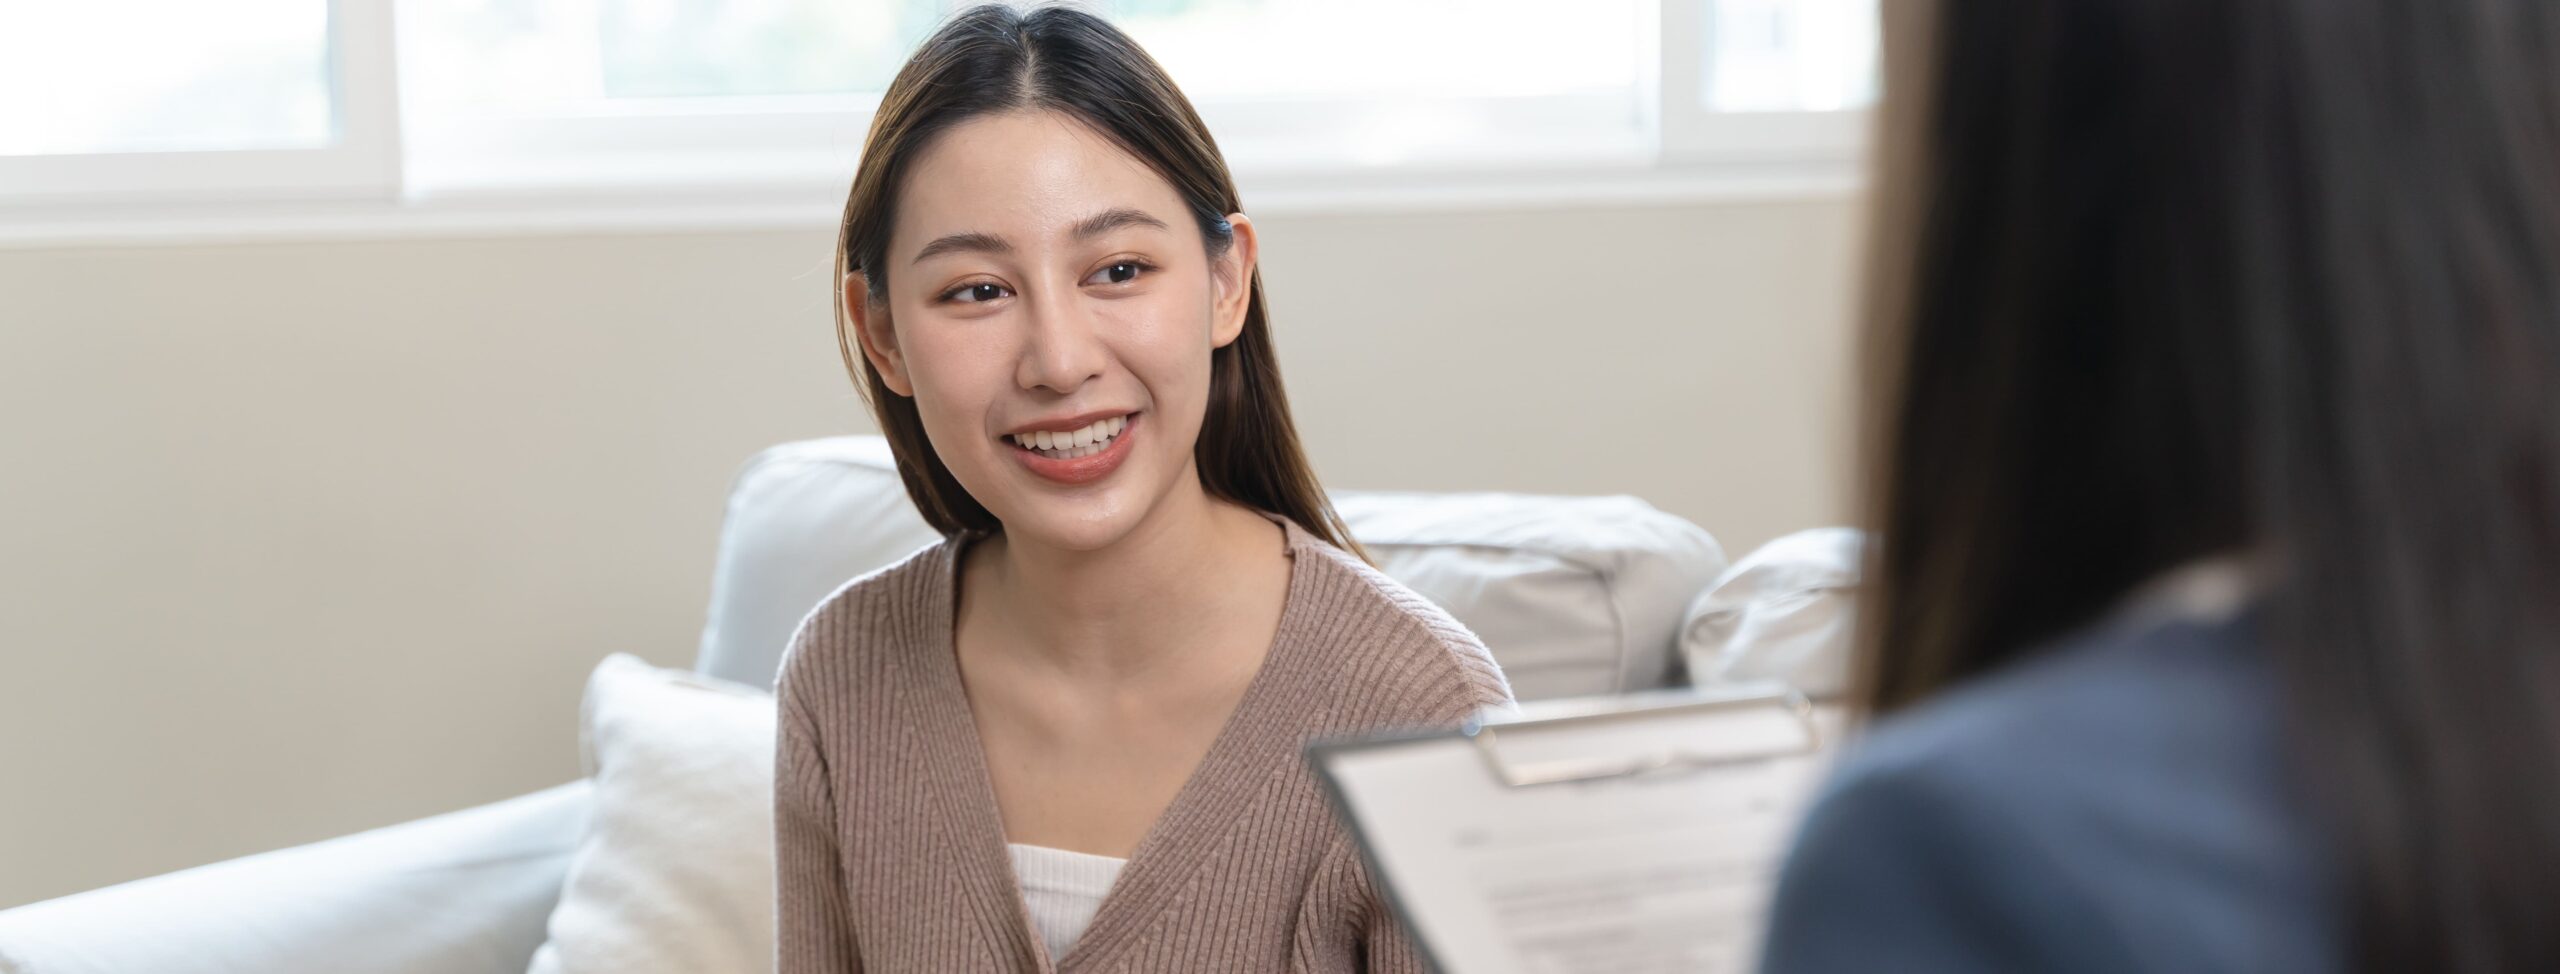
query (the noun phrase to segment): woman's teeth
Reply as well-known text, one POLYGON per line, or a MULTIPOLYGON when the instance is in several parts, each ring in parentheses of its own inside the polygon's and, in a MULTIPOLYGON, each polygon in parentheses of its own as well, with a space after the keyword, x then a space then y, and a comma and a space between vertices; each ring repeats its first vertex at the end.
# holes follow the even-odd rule
POLYGON ((1128 419, 1126 415, 1098 421, 1087 427, 1073 431, 1012 434, 1007 437, 1017 445, 1054 459, 1072 459, 1101 452, 1126 428, 1128 419))

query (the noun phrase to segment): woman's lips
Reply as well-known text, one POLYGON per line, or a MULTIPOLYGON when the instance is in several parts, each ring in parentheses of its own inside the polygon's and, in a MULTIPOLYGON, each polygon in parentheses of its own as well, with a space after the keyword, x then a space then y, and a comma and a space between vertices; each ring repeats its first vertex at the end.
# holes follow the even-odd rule
POLYGON ((1009 439, 1004 440, 1018 461, 1033 474, 1055 483, 1072 486, 1092 483, 1110 475, 1126 460, 1142 427, 1142 413, 1129 414, 1126 425, 1101 452, 1070 459, 1060 459, 1020 445, 1009 439))

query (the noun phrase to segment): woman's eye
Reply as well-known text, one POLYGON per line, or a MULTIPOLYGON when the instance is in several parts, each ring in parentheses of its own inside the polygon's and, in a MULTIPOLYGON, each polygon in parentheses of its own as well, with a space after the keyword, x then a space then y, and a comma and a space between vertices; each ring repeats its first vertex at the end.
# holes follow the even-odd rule
POLYGON ((1000 284, 981 282, 956 288, 944 295, 944 300, 965 303, 984 303, 1007 296, 1010 292, 1000 284))
POLYGON ((1091 280, 1102 283, 1118 284, 1129 283, 1148 269, 1146 265, 1133 261, 1123 261, 1112 264, 1097 272, 1091 280))

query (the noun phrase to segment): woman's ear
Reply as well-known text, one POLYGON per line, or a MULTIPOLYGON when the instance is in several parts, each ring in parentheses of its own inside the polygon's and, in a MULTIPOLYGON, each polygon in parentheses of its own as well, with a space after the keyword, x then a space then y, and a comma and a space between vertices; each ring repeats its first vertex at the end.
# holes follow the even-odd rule
POLYGON ((903 359, 896 342, 893 324, 884 301, 874 302, 869 293, 865 276, 859 271, 850 271, 843 281, 842 294, 845 310, 863 354, 881 376, 885 386, 896 395, 912 397, 914 388, 905 373, 903 359))
POLYGON ((1242 333, 1251 301, 1253 280, 1258 260, 1258 233, 1248 216, 1233 212, 1226 217, 1232 228, 1231 242, 1222 256, 1213 262, 1212 271, 1215 285, 1213 301, 1213 347, 1226 347, 1242 333))

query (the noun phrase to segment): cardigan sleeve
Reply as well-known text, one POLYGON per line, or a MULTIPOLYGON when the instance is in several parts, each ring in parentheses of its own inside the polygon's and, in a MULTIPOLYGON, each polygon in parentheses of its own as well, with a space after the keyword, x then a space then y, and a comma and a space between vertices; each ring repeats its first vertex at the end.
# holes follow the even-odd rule
POLYGON ((1420 947, 1403 921, 1381 901, 1373 897, 1365 926, 1362 970, 1375 974, 1431 974, 1420 947))
MULTIPOLYGON (((1426 685, 1411 687, 1408 699, 1423 701, 1419 726, 1456 728, 1483 717, 1516 714, 1516 705, 1505 675, 1479 640, 1461 625, 1436 609, 1421 618, 1426 635, 1414 652, 1445 657, 1451 664, 1440 678, 1426 685)), ((1348 831, 1338 833, 1327 853, 1331 873, 1339 874, 1343 901, 1350 906, 1350 928, 1356 932, 1360 959, 1356 969, 1371 974, 1431 974, 1432 969, 1417 938, 1377 886, 1348 831)))
POLYGON ((838 844, 833 796, 824 761, 816 745, 815 726, 794 702, 786 686, 780 697, 774 810, 777 901, 776 970, 781 974, 856 974, 862 969, 851 931, 851 912, 838 844))
POLYGON ((1300 908, 1291 970, 1324 974, 1431 974, 1420 949, 1405 926, 1371 884, 1366 867, 1348 833, 1336 831, 1323 854, 1300 908))

